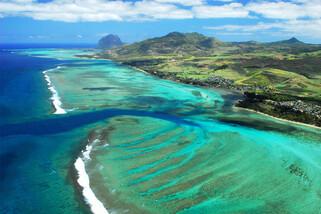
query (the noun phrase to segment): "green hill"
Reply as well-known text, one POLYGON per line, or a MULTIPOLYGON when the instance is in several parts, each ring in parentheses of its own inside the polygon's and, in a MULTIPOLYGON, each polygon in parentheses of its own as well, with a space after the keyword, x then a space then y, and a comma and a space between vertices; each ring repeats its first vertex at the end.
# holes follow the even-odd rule
POLYGON ((201 34, 197 33, 187 33, 185 34, 177 32, 173 32, 165 36, 146 40, 122 47, 114 50, 114 54, 120 56, 141 56, 150 55, 154 56, 163 55, 203 55, 212 51, 216 46, 222 43, 214 38, 207 37, 201 34))
POLYGON ((243 42, 223 42, 212 37, 208 37, 198 33, 182 33, 174 32, 164 36, 150 39, 113 49, 101 55, 101 57, 111 59, 146 71, 159 77, 196 85, 211 87, 219 87, 239 90, 244 92, 245 98, 237 105, 266 113, 278 117, 321 126, 321 45, 306 44, 294 38, 277 42, 263 43, 253 41, 243 42))
POLYGON ((294 38, 282 41, 269 43, 261 43, 253 41, 245 42, 223 42, 213 37, 208 37, 198 33, 185 33, 173 32, 164 36, 150 39, 113 49, 108 53, 103 54, 103 57, 112 59, 133 66, 162 77, 195 84, 204 85, 211 85, 211 81, 215 78, 215 87, 243 88, 243 90, 269 91, 312 99, 321 100, 321 78, 321 45, 316 45, 306 44, 294 38), (226 83, 231 83, 228 87, 226 83), (222 79, 221 83, 218 79, 222 79))
POLYGON ((273 43, 276 44, 288 44, 293 45, 302 44, 306 44, 294 37, 291 38, 287 40, 284 40, 276 42, 273 43))

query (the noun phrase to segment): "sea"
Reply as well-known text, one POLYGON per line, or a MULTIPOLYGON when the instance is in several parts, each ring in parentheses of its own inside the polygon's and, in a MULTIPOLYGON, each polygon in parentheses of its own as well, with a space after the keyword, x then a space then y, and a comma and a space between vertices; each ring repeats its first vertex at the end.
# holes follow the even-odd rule
POLYGON ((146 73, 110 60, 85 58, 98 52, 93 45, 21 44, 19 45, 0 45, 0 213, 208 213, 321 213, 321 133, 319 128, 281 120, 232 106, 242 96, 237 92, 220 89, 203 88, 161 79, 146 73))

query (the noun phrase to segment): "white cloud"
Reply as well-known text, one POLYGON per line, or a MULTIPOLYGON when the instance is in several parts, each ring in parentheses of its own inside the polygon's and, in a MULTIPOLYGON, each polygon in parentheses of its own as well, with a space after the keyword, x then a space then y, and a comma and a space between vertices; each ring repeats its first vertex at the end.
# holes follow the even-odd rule
POLYGON ((281 1, 273 2, 266 2, 268 1, 250 3, 245 6, 248 10, 261 15, 267 18, 278 19, 295 19, 307 17, 310 18, 321 18, 321 0, 312 0, 308 1, 304 0, 299 2, 295 1, 296 2, 285 2, 281 1))
POLYGON ((316 38, 321 38, 321 19, 315 19, 311 20, 289 20, 280 22, 264 23, 260 23, 252 25, 228 25, 209 27, 203 27, 206 29, 218 31, 218 33, 226 32, 229 33, 233 32, 234 33, 249 33, 260 32, 270 34, 277 32, 281 32, 288 35, 305 36, 316 38), (267 31, 275 28, 276 31, 267 31))
POLYGON ((220 32, 218 33, 217 34, 217 35, 232 36, 248 36, 254 34, 250 32, 220 32))
POLYGON ((213 2, 233 2, 235 0, 213 0, 213 2))
POLYGON ((197 6, 193 8, 194 13, 196 18, 229 18, 248 17, 249 15, 249 11, 245 9, 243 5, 239 3, 229 3, 231 4, 227 4, 220 6, 211 6, 207 5, 201 6, 197 6))
POLYGON ((273 28, 279 27, 281 25, 278 23, 261 23, 263 22, 253 25, 226 25, 210 27, 204 27, 205 29, 214 30, 232 31, 238 31, 249 32, 267 30, 273 28))
POLYGON ((309 36, 312 37, 321 39, 321 19, 316 19, 314 20, 291 20, 287 22, 284 23, 283 26, 280 26, 281 30, 282 28, 284 32, 293 33, 297 35, 309 36))
MULTIPOLYGON (((31 17, 37 20, 50 20, 70 22, 85 21, 126 21, 152 19, 172 19, 193 18, 193 15, 190 10, 184 9, 177 6, 177 5, 164 2, 145 0, 134 2, 103 0, 55 0, 49 3, 25 2, 21 3, 20 1, 14 0, 12 1, 4 1, 0 2, 0 14, 7 16, 24 16, 31 17)), ((174 2, 169 0, 168 2, 174 2)))
POLYGON ((139 0, 134 2, 122 0, 55 0, 45 3, 40 3, 34 0, 0 0, 0 17, 13 16, 23 16, 30 17, 37 20, 49 20, 69 22, 90 21, 94 22, 105 21, 132 21, 170 19, 188 19, 195 18, 199 19, 210 18, 250 18, 254 14, 258 17, 262 16, 269 19, 297 20, 304 19, 321 19, 321 0, 293 0, 287 1, 283 0, 271 1, 255 1, 245 4, 237 3, 232 0, 139 0), (209 2, 220 2, 220 5, 213 5, 209 2))
POLYGON ((241 10, 249 11, 257 16, 262 16, 270 20, 251 25, 226 25, 210 27, 205 27, 205 29, 213 30, 220 34, 244 34, 251 33, 253 34, 259 32, 271 35, 277 33, 285 35, 300 36, 306 36, 312 38, 321 38, 321 0, 294 0, 290 1, 255 1, 244 5, 240 5, 241 10))
POLYGON ((140 1, 136 3, 132 6, 132 10, 138 19, 140 17, 154 19, 176 19, 193 18, 193 14, 188 10, 184 9, 180 9, 176 6, 172 4, 156 2, 154 1, 140 1))
POLYGON ((185 6, 193 6, 198 5, 202 5, 206 2, 203 0, 155 0, 156 2, 163 3, 170 3, 177 4, 185 6))
POLYGON ((38 20, 50 20, 70 22, 85 21, 125 21, 142 20, 165 19, 178 19, 201 18, 219 18, 242 17, 247 17, 248 12, 241 3, 233 3, 225 4, 218 6, 211 6, 207 4, 205 0, 142 0, 134 2, 125 1, 99 0, 57 0, 47 3, 39 3, 29 0, 13 0, 11 1, 0 1, 0 13, 4 16, 26 16, 38 20))

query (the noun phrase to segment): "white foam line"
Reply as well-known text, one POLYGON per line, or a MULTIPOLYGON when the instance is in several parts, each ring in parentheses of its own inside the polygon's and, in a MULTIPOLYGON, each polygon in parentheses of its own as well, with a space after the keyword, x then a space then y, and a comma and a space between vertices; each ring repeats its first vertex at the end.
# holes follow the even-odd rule
POLYGON ((55 110, 54 114, 65 114, 67 113, 66 110, 61 107, 62 105, 62 103, 59 96, 57 91, 51 81, 50 78, 46 73, 54 70, 59 69, 62 67, 58 66, 54 69, 50 69, 43 72, 46 82, 47 80, 48 89, 51 91, 52 95, 50 99, 52 100, 52 103, 55 109, 55 110))
POLYGON ((90 154, 92 149, 92 145, 88 145, 87 144, 86 149, 83 153, 84 158, 88 160, 92 159, 90 158, 90 154))
POLYGON ((104 206, 101 201, 99 201, 92 190, 90 186, 90 182, 89 177, 86 171, 85 167, 84 158, 85 159, 90 160, 90 156, 89 156, 92 149, 92 148, 91 144, 90 146, 86 146, 86 150, 82 152, 84 159, 80 158, 82 157, 78 157, 74 165, 78 173, 78 177, 77 181, 80 186, 81 186, 83 190, 82 191, 83 196, 85 199, 86 203, 90 206, 91 210, 94 214, 108 214, 108 212, 104 206))

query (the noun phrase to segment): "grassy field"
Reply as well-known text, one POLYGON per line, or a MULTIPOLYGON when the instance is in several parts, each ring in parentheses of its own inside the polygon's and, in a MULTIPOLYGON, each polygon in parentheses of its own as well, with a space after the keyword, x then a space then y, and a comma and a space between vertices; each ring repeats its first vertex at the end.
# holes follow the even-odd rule
POLYGON ((110 58, 147 71, 160 76, 169 76, 173 79, 182 80, 190 80, 205 81, 210 78, 217 77, 233 81, 235 87, 251 86, 253 88, 259 86, 275 93, 285 94, 315 101, 321 102, 321 46, 302 43, 294 38, 284 41, 272 43, 242 42, 244 43, 229 43, 221 42, 214 38, 207 37, 196 33, 185 34, 177 33, 172 33, 165 36, 147 40, 118 48, 111 51, 108 54, 104 53, 103 57, 110 58))
MULTIPOLYGON (((249 65, 250 62, 246 60, 242 62, 242 58, 238 58, 233 55, 231 57, 227 56, 201 57, 190 56, 188 57, 175 57, 171 56, 151 57, 129 58, 120 61, 131 64, 137 67, 149 71, 154 71, 160 73, 172 75, 178 79, 190 79, 205 80, 211 77, 221 77, 225 79, 233 80, 236 86, 263 86, 267 87, 272 91, 280 93, 294 95, 302 97, 309 97, 321 101, 321 72, 315 71, 305 75, 304 71, 301 72, 291 71, 291 64, 287 70, 285 65, 279 66, 276 63, 271 65, 267 64, 261 67, 261 68, 249 65)), ((259 56, 252 56, 251 60, 255 59, 259 62, 261 57, 273 61, 273 58, 270 59, 263 55, 259 56)), ((304 58, 300 58, 296 55, 297 59, 290 59, 293 61, 299 60, 304 62, 304 58)), ((278 63, 282 64, 282 60, 279 60, 278 63)))

